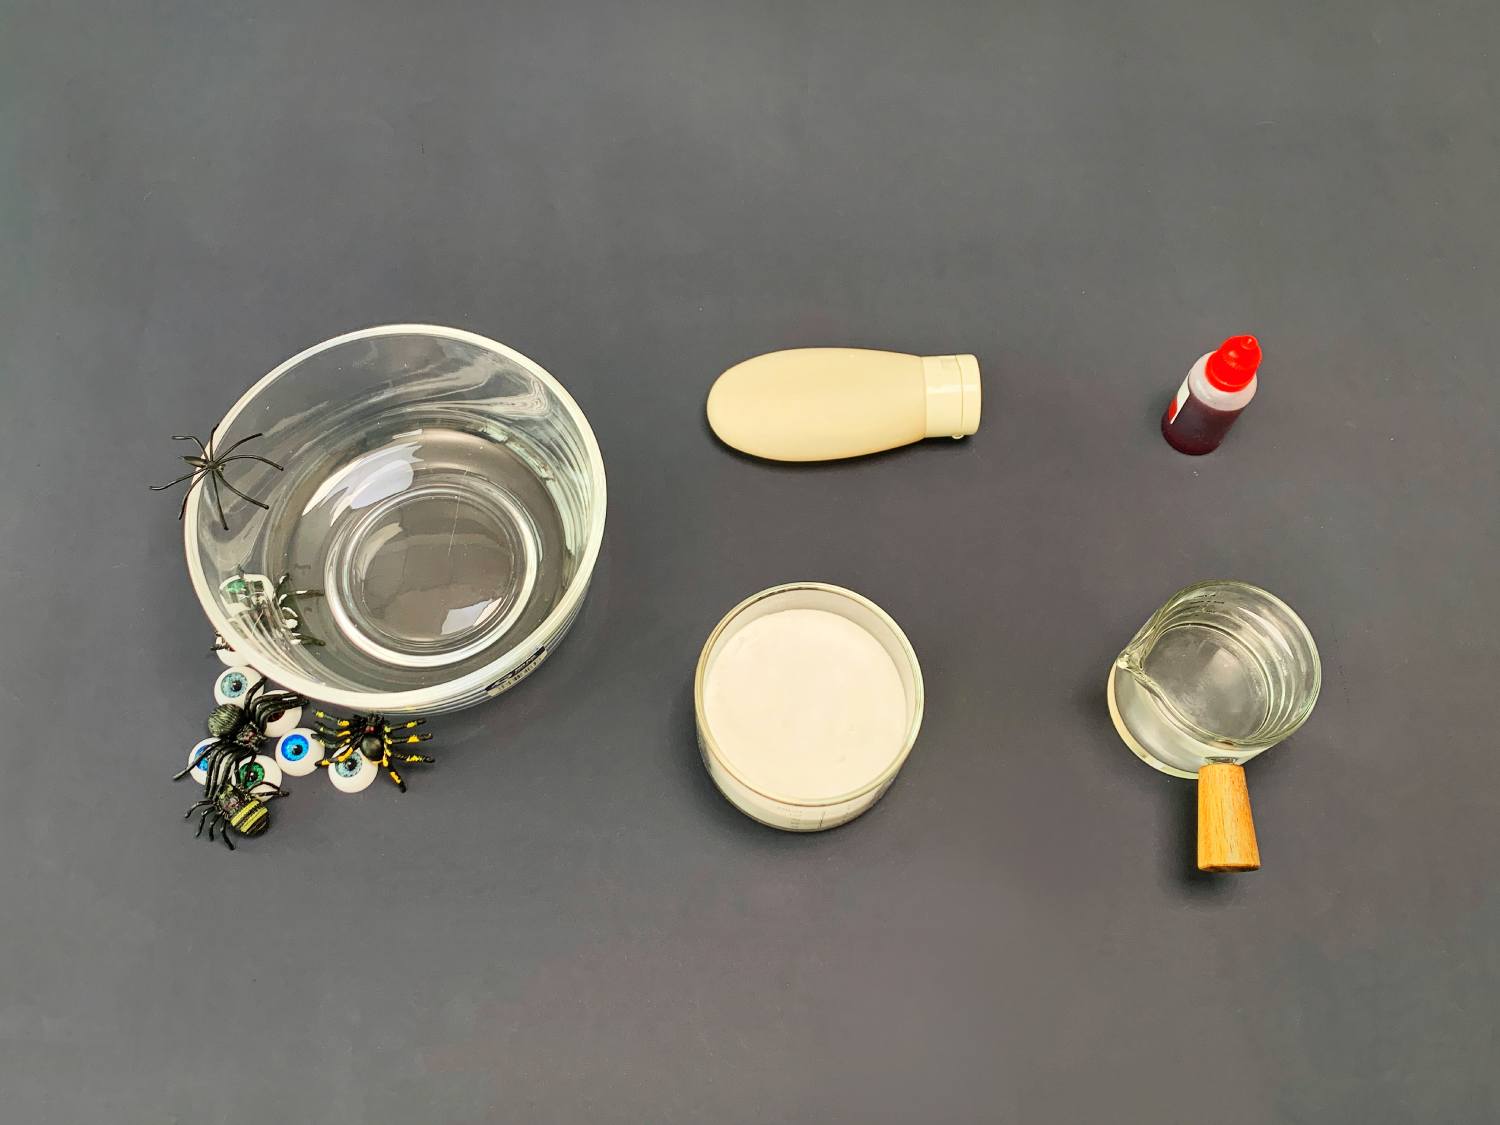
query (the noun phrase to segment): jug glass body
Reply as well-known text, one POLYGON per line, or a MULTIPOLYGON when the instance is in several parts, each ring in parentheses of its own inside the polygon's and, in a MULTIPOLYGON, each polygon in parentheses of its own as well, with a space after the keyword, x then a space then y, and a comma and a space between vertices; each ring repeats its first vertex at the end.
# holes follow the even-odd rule
POLYGON ((1108 695, 1112 718, 1123 740, 1149 765, 1175 776, 1194 777, 1208 761, 1241 764, 1291 735, 1309 717, 1318 695, 1322 674, 1316 646, 1304 623, 1284 602, 1259 587, 1236 581, 1207 581, 1190 586, 1173 595, 1145 624, 1117 658, 1110 672, 1108 695))

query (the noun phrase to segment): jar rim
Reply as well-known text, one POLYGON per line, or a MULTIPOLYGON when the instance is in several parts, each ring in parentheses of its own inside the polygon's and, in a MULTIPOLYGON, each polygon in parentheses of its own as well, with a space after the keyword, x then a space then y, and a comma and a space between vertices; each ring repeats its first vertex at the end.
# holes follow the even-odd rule
POLYGON ((1321 659, 1314 639, 1302 618, 1283 600, 1265 589, 1243 581, 1230 579, 1210 579, 1191 584, 1173 593, 1142 627, 1117 659, 1119 665, 1145 687, 1161 708, 1165 718, 1192 738, 1230 748, 1268 748, 1287 738, 1303 725, 1312 712, 1321 691, 1321 659), (1296 711, 1268 730, 1259 732, 1255 738, 1235 738, 1207 730, 1181 711, 1164 692, 1157 690, 1155 682, 1144 670, 1143 657, 1167 629, 1166 623, 1171 614, 1185 602, 1202 596, 1210 590, 1230 590, 1259 599, 1282 611, 1304 645, 1310 662, 1311 684, 1306 698, 1296 711))

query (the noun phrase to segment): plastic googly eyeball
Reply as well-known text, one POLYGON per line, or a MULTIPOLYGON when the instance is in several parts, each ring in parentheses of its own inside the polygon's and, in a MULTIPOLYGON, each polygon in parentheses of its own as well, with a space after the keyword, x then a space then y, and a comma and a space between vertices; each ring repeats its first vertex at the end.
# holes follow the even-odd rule
POLYGON ((212 737, 199 742, 192 747, 188 755, 188 762, 192 766, 190 775, 195 782, 201 785, 206 784, 207 778, 206 770, 201 763, 206 756, 209 749, 218 741, 212 737))
POLYGON ((373 783, 378 772, 378 767, 361 753, 356 750, 342 761, 330 763, 327 770, 331 783, 339 790, 346 793, 358 793, 373 783))
POLYGON ((231 666, 216 677, 214 684, 214 697, 217 704, 240 703, 248 693, 251 687, 263 677, 248 666, 231 666))
POLYGON ((314 771, 323 751, 322 745, 313 731, 307 728, 295 728, 281 735, 275 745, 274 758, 281 769, 290 776, 306 776, 314 771))
POLYGON ((267 722, 265 726, 265 733, 268 737, 277 738, 298 727, 302 714, 302 708, 294 707, 267 722))
POLYGON ((282 769, 273 758, 262 754, 241 766, 239 772, 239 783, 255 794, 262 795, 273 792, 280 787, 282 779, 282 769))

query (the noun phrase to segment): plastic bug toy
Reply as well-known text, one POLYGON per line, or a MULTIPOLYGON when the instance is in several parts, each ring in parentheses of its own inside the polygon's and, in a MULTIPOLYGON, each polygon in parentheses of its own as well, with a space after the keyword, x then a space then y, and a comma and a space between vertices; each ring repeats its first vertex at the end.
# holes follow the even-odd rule
POLYGON ((245 836, 260 836, 271 824, 266 802, 288 795, 279 787, 280 771, 268 778, 264 759, 256 757, 269 725, 289 711, 305 706, 309 701, 299 694, 270 688, 263 678, 250 685, 241 701, 221 703, 210 712, 205 725, 210 738, 190 751, 188 765, 172 779, 176 781, 192 773, 203 778, 203 796, 185 813, 184 820, 199 812, 198 837, 206 826, 211 841, 217 827, 228 850, 234 850, 230 829, 245 836))
POLYGON ((266 737, 266 727, 287 711, 306 706, 309 700, 298 693, 277 689, 268 689, 268 681, 262 679, 255 682, 249 689, 241 703, 226 703, 218 705, 210 713, 206 722, 208 734, 218 739, 239 741, 253 747, 266 737))
POLYGON ((314 711, 318 724, 317 734, 331 749, 317 765, 329 768, 330 778, 340 789, 351 792, 367 787, 378 769, 384 769, 393 783, 404 793, 407 786, 394 764, 434 763, 434 758, 425 755, 397 752, 394 747, 424 742, 433 738, 431 733, 401 735, 425 723, 425 718, 392 725, 382 714, 356 715, 349 719, 340 719, 320 711, 314 711))
MULTIPOLYGON (((249 575, 242 571, 224 582, 222 590, 233 605, 232 612, 248 617, 251 625, 271 635, 284 629, 291 644, 322 647, 325 643, 305 629, 300 598, 323 597, 323 591, 314 589, 293 589, 290 573, 285 573, 273 584, 264 575, 249 575)), ((230 648, 221 637, 216 637, 214 652, 230 648)))
POLYGON ((274 607, 282 625, 290 635, 293 644, 322 647, 325 642, 307 632, 303 625, 303 614, 298 599, 305 597, 323 597, 323 591, 311 589, 296 590, 291 588, 291 575, 285 572, 277 581, 273 591, 274 607))
POLYGON ((196 837, 201 836, 206 824, 210 842, 214 839, 215 828, 219 828, 222 841, 229 850, 236 850, 229 833, 231 829, 246 837, 258 836, 266 831, 271 821, 267 802, 288 795, 278 786, 263 779, 252 781, 230 757, 223 756, 209 769, 205 790, 206 796, 190 807, 183 817, 188 819, 201 810, 196 837))
POLYGON ((267 681, 259 680, 249 688, 242 703, 226 703, 216 706, 206 720, 207 733, 215 740, 173 777, 174 781, 182 779, 197 766, 207 774, 204 788, 205 798, 215 794, 214 782, 224 761, 233 762, 236 778, 241 767, 252 760, 266 735, 266 727, 288 710, 305 706, 309 700, 295 693, 279 690, 266 690, 267 681))
POLYGON ((225 531, 229 531, 219 492, 220 484, 247 502, 263 510, 269 509, 267 504, 246 494, 228 482, 223 469, 230 462, 249 460, 260 462, 282 472, 284 467, 262 456, 251 454, 232 455, 242 445, 264 435, 259 433, 246 436, 219 453, 213 451, 215 429, 211 430, 207 445, 194 435, 172 435, 173 440, 194 442, 200 450, 200 455, 184 455, 182 459, 190 465, 192 471, 166 484, 149 486, 152 491, 165 490, 185 481, 189 482, 179 514, 179 521, 183 518, 194 488, 204 480, 208 480, 218 516, 225 531))

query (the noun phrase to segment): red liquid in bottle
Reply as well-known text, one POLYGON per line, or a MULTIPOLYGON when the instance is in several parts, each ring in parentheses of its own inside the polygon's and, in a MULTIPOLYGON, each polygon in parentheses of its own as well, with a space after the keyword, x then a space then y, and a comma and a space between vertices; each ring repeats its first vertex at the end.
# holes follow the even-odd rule
POLYGON ((1161 434, 1174 449, 1187 455, 1204 455, 1217 448, 1235 421, 1254 396, 1256 376, 1261 357, 1260 345, 1254 336, 1230 337, 1215 351, 1203 357, 1193 367, 1167 406, 1161 421, 1161 434))
POLYGON ((1206 454, 1216 449, 1242 410, 1224 411, 1210 407, 1190 395, 1174 418, 1170 402, 1163 415, 1161 423, 1162 434, 1173 448, 1185 454, 1196 455, 1206 454))

